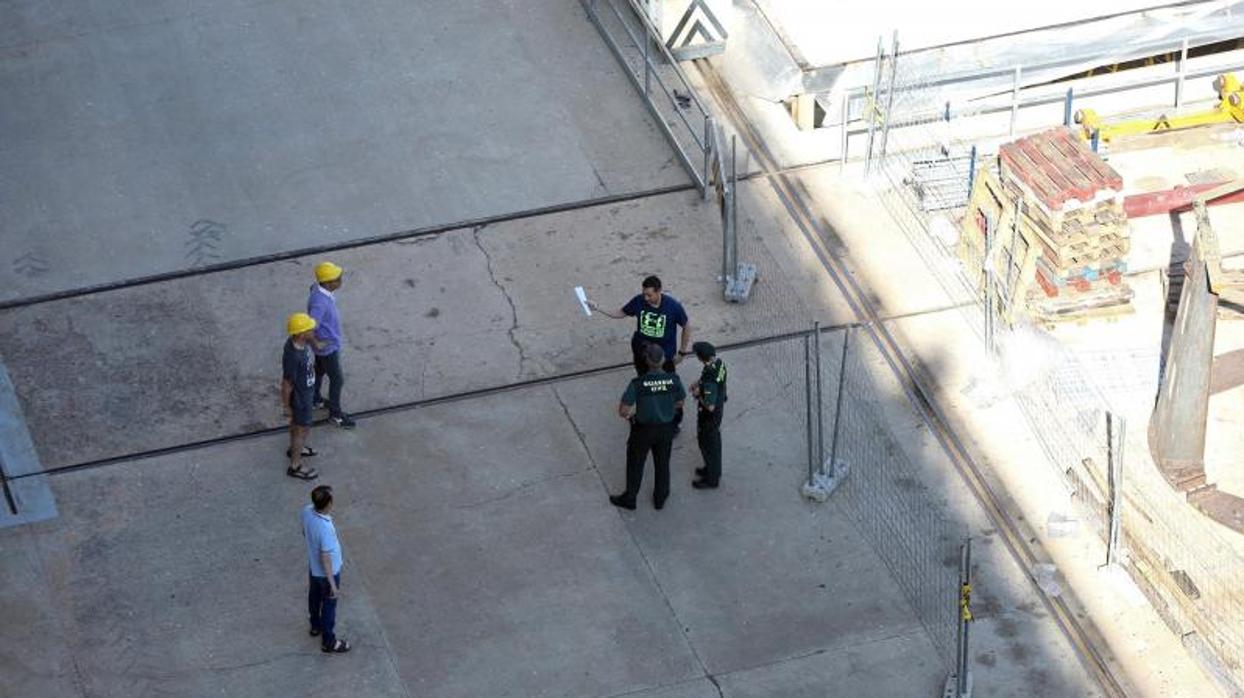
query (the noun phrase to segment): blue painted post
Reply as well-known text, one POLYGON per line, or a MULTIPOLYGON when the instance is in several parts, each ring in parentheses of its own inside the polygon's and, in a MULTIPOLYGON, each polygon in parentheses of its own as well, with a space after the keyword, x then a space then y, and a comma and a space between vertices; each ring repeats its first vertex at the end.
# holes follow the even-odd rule
POLYGON ((1064 108, 1064 126, 1070 127, 1072 124, 1072 117, 1073 113, 1072 109, 1073 99, 1073 88, 1069 87, 1066 93, 1064 108))

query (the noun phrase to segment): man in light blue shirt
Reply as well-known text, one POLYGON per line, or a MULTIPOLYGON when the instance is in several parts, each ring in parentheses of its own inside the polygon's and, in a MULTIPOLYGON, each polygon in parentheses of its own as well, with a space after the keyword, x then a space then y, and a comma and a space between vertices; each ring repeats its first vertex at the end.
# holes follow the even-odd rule
POLYGON ((344 653, 350 650, 349 642, 335 636, 335 620, 342 563, 341 548, 330 513, 333 507, 332 487, 321 485, 311 491, 311 504, 304 507, 301 516, 303 530, 307 548, 309 567, 309 592, 308 599, 311 636, 322 636, 322 651, 328 653, 344 653))

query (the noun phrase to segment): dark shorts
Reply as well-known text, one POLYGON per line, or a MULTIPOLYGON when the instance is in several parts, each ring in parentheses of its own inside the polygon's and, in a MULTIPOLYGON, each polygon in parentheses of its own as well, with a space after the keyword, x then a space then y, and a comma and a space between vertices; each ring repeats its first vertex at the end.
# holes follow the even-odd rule
POLYGON ((292 393, 290 400, 291 415, 292 423, 298 426, 309 427, 313 425, 313 396, 309 391, 304 398, 292 393))

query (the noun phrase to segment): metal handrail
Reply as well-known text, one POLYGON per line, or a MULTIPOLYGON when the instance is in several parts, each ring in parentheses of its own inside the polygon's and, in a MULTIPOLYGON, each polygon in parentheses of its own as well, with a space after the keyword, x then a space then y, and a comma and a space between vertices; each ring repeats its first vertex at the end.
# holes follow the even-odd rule
POLYGON ((659 47, 667 62, 672 67, 688 91, 692 101, 703 116, 709 116, 709 112, 692 89, 685 75, 682 71, 677 60, 666 45, 661 41, 660 32, 652 23, 645 10, 638 4, 637 0, 628 0, 629 4, 644 26, 649 35, 659 47))
MULTIPOLYGON (((1129 44, 1125 52, 1108 58, 1118 63, 1163 53, 1178 53, 1185 57, 1189 49, 1235 38, 1235 32, 1223 32, 1215 30, 1203 32, 1176 40, 1170 39, 1159 39, 1137 44, 1129 44)), ((1016 66, 1003 67, 972 70, 964 70, 940 76, 925 83, 926 87, 937 87, 991 78, 1009 77, 1016 66)), ((1092 58, 1075 57, 1052 60, 1039 63, 1022 65, 1023 72, 1029 74, 1035 71, 1076 66, 1092 61, 1092 58)), ((904 54, 908 57, 937 49, 915 49, 904 54)))
MULTIPOLYGON (((1202 58, 1195 70, 1187 68, 1187 45, 1186 40, 1181 46, 1176 72, 1170 75, 1148 76, 1115 84, 1073 91, 1066 88, 1065 84, 1040 85, 1029 89, 1036 93, 1022 99, 1012 85, 1010 101, 1001 104, 996 101, 1006 96, 1000 93, 960 103, 961 107, 957 112, 951 109, 952 103, 907 111, 902 114, 900 120, 906 124, 921 123, 965 117, 985 116, 1010 112, 1013 120, 1020 109, 1065 103, 1069 115, 1072 98, 1077 100, 1173 84, 1176 90, 1174 108, 1178 109, 1189 103, 1213 103, 1217 98, 1185 102, 1183 98, 1183 85, 1188 80, 1206 78, 1224 73, 1244 70, 1244 65, 1238 57, 1210 62, 1209 57, 1202 58)), ((867 86, 859 86, 845 90, 842 122, 839 126, 844 144, 850 136, 862 133, 865 129, 850 130, 849 122, 868 122, 870 130, 875 123, 866 112, 850 119, 852 102, 864 101, 861 112, 875 111, 874 117, 881 117, 867 86)), ((1014 67, 1000 73, 1021 74, 1028 66, 1019 66, 1019 71, 1014 67)), ((845 163, 846 151, 839 156, 845 163)))
POLYGON ((674 148, 677 156, 696 185, 702 197, 707 196, 711 144, 708 136, 712 117, 670 51, 660 39, 660 34, 636 0, 625 0, 634 16, 642 24, 645 36, 638 37, 613 0, 580 0, 591 20, 619 62, 633 85, 641 93, 645 105, 661 130, 674 148), (675 96, 676 86, 672 88, 657 70, 658 64, 654 62, 651 47, 655 43, 660 54, 666 61, 662 65, 671 69, 703 122, 702 127, 693 126, 688 119, 687 108, 680 106, 675 96), (624 51, 624 47, 606 27, 597 11, 598 2, 604 3, 620 24, 630 42, 630 48, 639 52, 643 63, 642 71, 633 69, 624 51), (654 92, 650 86, 654 79, 696 147, 689 152, 675 133, 654 99, 654 92), (702 166, 692 161, 693 155, 704 162, 702 166))
MULTIPOLYGON (((1224 72, 1244 71, 1244 63, 1235 62, 1229 63, 1225 62, 1212 68, 1206 68, 1177 75, 1144 78, 1106 87, 1101 87, 1074 92, 1074 98, 1080 99, 1161 86, 1186 80, 1215 76, 1224 72)), ((1066 101, 1065 87, 1057 86, 1017 102, 1018 108, 1046 106, 1066 101)), ((968 108, 962 111, 951 113, 951 117, 987 115, 1009 112, 1013 107, 1008 103, 981 107, 977 109, 968 108)), ((908 112, 904 117, 919 120, 932 120, 945 113, 945 107, 908 112)), ((1217 98, 1208 97, 1194 102, 1217 101, 1217 98)))

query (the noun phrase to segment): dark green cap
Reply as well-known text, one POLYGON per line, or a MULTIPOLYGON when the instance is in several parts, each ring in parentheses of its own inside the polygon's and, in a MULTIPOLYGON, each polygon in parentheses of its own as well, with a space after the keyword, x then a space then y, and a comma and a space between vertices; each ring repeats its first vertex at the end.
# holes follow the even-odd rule
POLYGON ((716 349, 711 343, 704 341, 698 341, 693 343, 692 349, 698 358, 705 359, 712 358, 716 353, 716 349))

